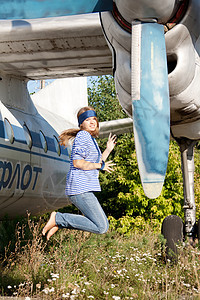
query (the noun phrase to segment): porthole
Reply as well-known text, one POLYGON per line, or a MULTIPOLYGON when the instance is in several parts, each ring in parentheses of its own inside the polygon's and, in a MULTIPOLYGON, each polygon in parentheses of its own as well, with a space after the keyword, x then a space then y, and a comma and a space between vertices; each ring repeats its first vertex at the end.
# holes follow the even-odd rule
POLYGON ((46 153, 48 149, 47 145, 47 141, 45 136, 43 132, 41 130, 40 133, 40 138, 43 149, 45 153, 46 153))
POLYGON ((61 148, 58 140, 56 136, 53 136, 54 140, 54 142, 57 154, 60 156, 61 154, 61 148))
POLYGON ((8 139, 12 145, 14 142, 14 132, 11 124, 7 118, 5 118, 4 121, 5 128, 8 139))
POLYGON ((25 123, 24 123, 23 127, 24 131, 24 133, 27 144, 30 150, 32 148, 32 144, 33 144, 31 135, 30 131, 25 123))

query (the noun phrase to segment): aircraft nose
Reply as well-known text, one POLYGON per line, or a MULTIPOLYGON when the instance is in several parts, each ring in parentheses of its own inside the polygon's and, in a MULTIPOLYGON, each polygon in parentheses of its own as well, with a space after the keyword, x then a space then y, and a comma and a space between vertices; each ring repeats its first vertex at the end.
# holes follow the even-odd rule
POLYGON ((135 20, 138 20, 155 19, 160 23, 165 23, 173 16, 175 11, 177 10, 178 4, 179 1, 173 0, 139 0, 141 1, 135 0, 115 0, 116 5, 118 10, 122 16, 126 21, 130 23, 135 20))

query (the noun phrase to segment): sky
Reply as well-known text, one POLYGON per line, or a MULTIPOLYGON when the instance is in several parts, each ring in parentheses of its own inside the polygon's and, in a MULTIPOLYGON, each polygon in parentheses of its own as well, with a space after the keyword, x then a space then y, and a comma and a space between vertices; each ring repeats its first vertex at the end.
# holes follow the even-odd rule
MULTIPOLYGON (((41 81, 39 80, 30 80, 28 83, 28 89, 30 94, 38 92, 41 88, 41 81)), ((93 76, 89 77, 86 78, 88 78, 87 82, 88 84, 88 88, 90 85, 90 81, 91 79, 95 79, 96 77, 97 76, 93 76)), ((50 80, 45 80, 45 86, 51 83, 55 80, 57 79, 48 79, 50 80)))
MULTIPOLYGON (((41 88, 41 81, 39 80, 31 80, 29 81, 27 86, 30 94, 38 92, 41 88)), ((54 81, 56 79, 52 79, 48 80, 45 80, 45 85, 47 85, 54 81)))

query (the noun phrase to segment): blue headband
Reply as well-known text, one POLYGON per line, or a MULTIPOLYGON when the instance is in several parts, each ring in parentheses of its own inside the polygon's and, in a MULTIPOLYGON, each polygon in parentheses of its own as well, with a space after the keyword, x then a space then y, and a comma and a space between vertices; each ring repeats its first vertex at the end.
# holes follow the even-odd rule
POLYGON ((84 121, 85 120, 90 117, 97 117, 97 116, 94 110, 88 110, 86 111, 79 116, 78 119, 78 121, 79 127, 84 121))

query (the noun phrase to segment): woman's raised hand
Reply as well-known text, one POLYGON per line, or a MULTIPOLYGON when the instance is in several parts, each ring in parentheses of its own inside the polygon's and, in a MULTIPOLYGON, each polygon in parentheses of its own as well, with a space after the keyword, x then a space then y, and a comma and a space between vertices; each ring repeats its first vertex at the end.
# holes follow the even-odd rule
POLYGON ((110 152, 113 150, 116 144, 116 143, 117 136, 116 135, 112 135, 110 132, 107 143, 107 148, 109 151, 110 152))
MULTIPOLYGON (((102 155, 102 160, 105 161, 106 161, 107 158, 110 154, 114 147, 115 147, 116 143, 117 136, 110 133, 108 138, 107 145, 107 146, 105 150, 102 155)), ((105 170, 111 173, 113 170, 114 169, 110 168, 110 166, 116 165, 112 163, 112 161, 108 162, 107 161, 106 165, 103 170, 105 170)))

